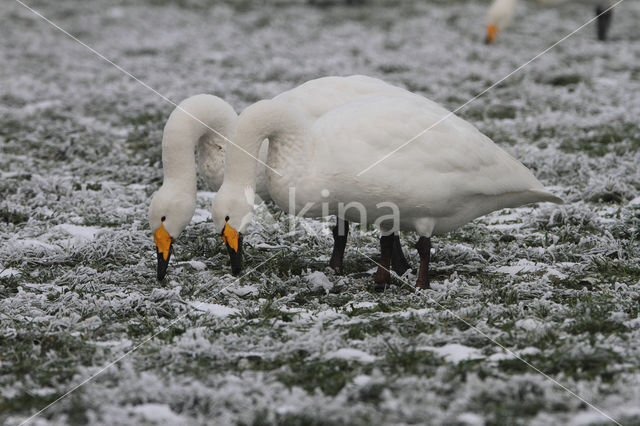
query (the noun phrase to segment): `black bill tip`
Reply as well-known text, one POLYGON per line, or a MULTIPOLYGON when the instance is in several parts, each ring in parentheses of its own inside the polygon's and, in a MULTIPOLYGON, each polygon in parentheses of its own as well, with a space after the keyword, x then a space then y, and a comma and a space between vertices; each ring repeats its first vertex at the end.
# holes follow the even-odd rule
POLYGON ((157 281, 161 281, 165 278, 172 250, 172 245, 169 248, 169 253, 165 261, 163 254, 157 251, 157 281))
POLYGON ((242 269, 242 243, 243 239, 241 233, 238 239, 238 250, 236 251, 232 248, 231 248, 229 244, 226 244, 227 250, 230 258, 230 262, 232 273, 232 275, 237 276, 241 273, 242 269))

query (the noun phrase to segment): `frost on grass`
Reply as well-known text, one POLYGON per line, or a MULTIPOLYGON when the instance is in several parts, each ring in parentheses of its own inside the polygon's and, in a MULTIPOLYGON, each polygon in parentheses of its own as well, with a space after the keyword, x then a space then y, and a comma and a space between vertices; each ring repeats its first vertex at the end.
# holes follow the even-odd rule
MULTIPOLYGON (((3 18, 0 147, 0 423, 17 424, 114 360, 141 344, 136 351, 45 412, 37 424, 411 424, 606 424, 602 416, 526 365, 523 359, 625 424, 640 424, 639 228, 640 222, 640 112, 637 26, 640 2, 624 2, 615 16, 610 43, 594 43, 593 27, 585 29, 459 112, 521 161, 567 204, 560 206, 544 204, 495 212, 433 242, 433 291, 418 293, 400 280, 383 294, 375 293, 362 273, 374 270, 379 248, 376 231, 352 228, 342 277, 326 269, 332 242, 329 224, 304 220, 289 231, 287 218, 271 205, 259 205, 256 220, 245 240, 247 266, 263 264, 239 280, 231 276, 227 256, 207 212, 214 194, 201 184, 196 217, 176 243, 166 283, 155 282, 155 256, 146 216, 150 198, 161 182, 161 132, 172 107, 45 24, 17 3, 9 2, 0 9, 3 18)), ((321 75, 361 73, 380 77, 455 108, 590 18, 590 7, 542 8, 522 3, 516 24, 492 47, 481 44, 485 4, 466 1, 369 2, 366 6, 318 8, 302 4, 155 2, 37 2, 41 12, 176 102, 196 93, 218 94, 240 111, 249 104, 321 75)), ((412 264, 417 267, 414 235, 402 236, 412 264)))

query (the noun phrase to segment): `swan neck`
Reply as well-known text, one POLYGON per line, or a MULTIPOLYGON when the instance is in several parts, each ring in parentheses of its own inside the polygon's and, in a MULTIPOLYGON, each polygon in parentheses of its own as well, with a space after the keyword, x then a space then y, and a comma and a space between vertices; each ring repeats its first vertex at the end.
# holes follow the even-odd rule
POLYGON ((271 161, 274 153, 283 151, 291 153, 304 145, 304 139, 307 132, 305 120, 300 114, 283 103, 271 100, 257 102, 243 111, 239 117, 236 136, 232 144, 227 144, 225 179, 255 189, 257 167, 260 148, 266 138, 269 142, 269 158, 267 173, 283 174, 278 169, 278 162, 271 161))
POLYGON ((237 114, 226 102, 212 95, 197 95, 182 102, 171 114, 164 128, 162 147, 162 157, 164 181, 177 184, 185 190, 192 191, 195 195, 197 184, 196 149, 200 150, 199 156, 213 155, 213 151, 206 149, 208 144, 204 141, 220 142, 224 147, 225 139, 233 135, 237 114))

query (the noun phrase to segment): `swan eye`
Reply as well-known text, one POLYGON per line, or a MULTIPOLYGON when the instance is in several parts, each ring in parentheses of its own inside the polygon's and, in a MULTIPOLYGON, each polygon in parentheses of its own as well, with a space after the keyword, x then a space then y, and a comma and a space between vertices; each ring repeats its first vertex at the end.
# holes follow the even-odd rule
POLYGON ((162 216, 161 218, 161 222, 164 222, 166 220, 166 216, 162 216))
POLYGON ((225 218, 225 222, 228 222, 230 218, 228 217, 230 216, 226 216, 225 218))

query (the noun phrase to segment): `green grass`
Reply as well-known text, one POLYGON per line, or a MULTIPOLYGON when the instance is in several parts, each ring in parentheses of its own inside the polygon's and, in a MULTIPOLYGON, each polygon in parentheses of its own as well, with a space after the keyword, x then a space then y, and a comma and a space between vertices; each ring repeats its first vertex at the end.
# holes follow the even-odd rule
POLYGON ((559 74, 550 78, 546 82, 553 86, 570 86, 578 84, 584 80, 584 79, 581 75, 572 73, 566 74, 559 74))
POLYGON ((563 151, 569 153, 584 153, 591 157, 600 157, 609 153, 614 153, 619 155, 623 155, 637 152, 640 148, 640 130, 635 123, 628 122, 614 125, 608 124, 594 128, 581 129, 569 138, 564 139, 558 147, 563 151))
MULTIPOLYGON (((462 425, 461 413, 474 413, 487 425, 570 422, 589 408, 518 359, 488 359, 502 352, 494 340, 627 425, 639 422, 620 407, 635 407, 638 381, 639 249, 640 210, 628 202, 638 196, 640 131, 636 121, 638 68, 632 55, 612 55, 632 49, 633 42, 620 35, 605 45, 595 44, 587 32, 554 49, 459 112, 567 201, 564 206, 540 205, 504 210, 433 239, 432 291, 414 292, 415 274, 378 294, 367 274, 379 253, 378 231, 354 226, 350 233, 343 275, 326 269, 333 241, 330 234, 310 235, 298 224, 296 234, 285 234, 286 217, 271 204, 266 208, 280 228, 270 228, 265 216, 245 240, 245 271, 267 262, 242 278, 231 277, 227 252, 210 221, 189 225, 177 241, 166 281, 155 281, 156 258, 146 215, 151 197, 162 182, 161 153, 162 129, 173 107, 71 42, 50 34, 24 11, 9 11, 3 60, 11 79, 0 99, 4 114, 0 134, 0 271, 13 267, 21 274, 0 279, 0 423, 18 423, 140 343, 144 345, 41 415, 43 423, 154 423, 135 409, 145 403, 160 404, 186 423, 221 421, 244 425, 441 424, 462 425), (429 349, 457 343, 474 349, 486 358, 453 362, 429 349), (52 230, 61 223, 103 228, 94 241, 77 241, 52 230), (328 354, 340 349, 359 349, 374 357, 370 363, 331 358, 328 354), (334 286, 329 293, 313 287, 306 276, 320 270, 334 286), (236 309, 232 315, 192 308, 199 301, 236 309), (521 262, 532 270, 512 274, 499 271, 521 262), (185 262, 202 261, 204 270, 185 262)), ((485 6, 471 1, 406 2, 372 1, 363 6, 311 7, 303 3, 214 2, 147 0, 146 6, 102 4, 84 8, 66 0, 38 5, 41 11, 175 102, 197 93, 214 93, 238 110, 319 75, 365 73, 409 88, 455 109, 565 34, 567 26, 580 26, 578 14, 541 14, 523 2, 525 16, 496 46, 483 46, 476 16, 483 16, 485 6)), ((402 233, 413 268, 419 267, 413 233, 402 233)), ((629 14, 617 16, 623 29, 640 6, 629 2, 629 14)), ((208 209, 210 202, 200 197, 197 208, 208 209)))

